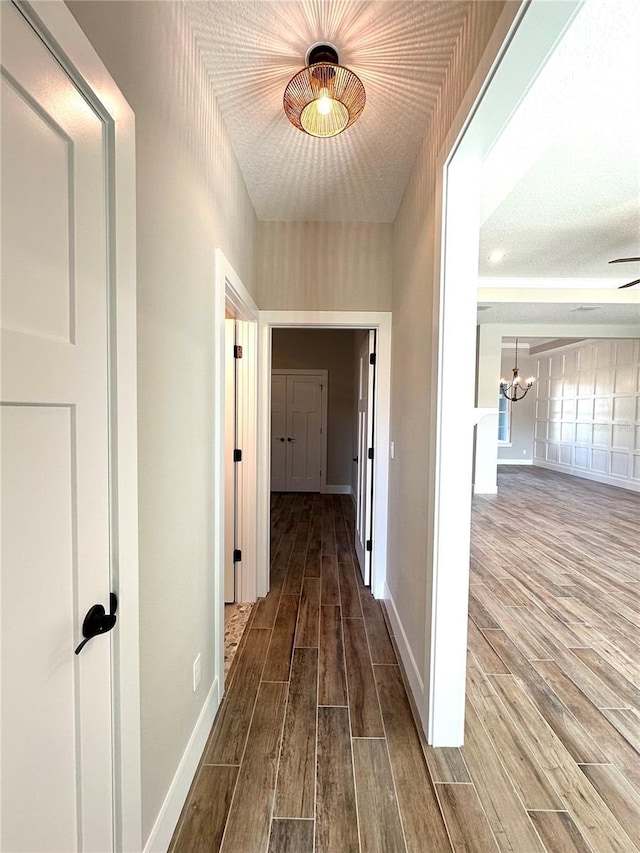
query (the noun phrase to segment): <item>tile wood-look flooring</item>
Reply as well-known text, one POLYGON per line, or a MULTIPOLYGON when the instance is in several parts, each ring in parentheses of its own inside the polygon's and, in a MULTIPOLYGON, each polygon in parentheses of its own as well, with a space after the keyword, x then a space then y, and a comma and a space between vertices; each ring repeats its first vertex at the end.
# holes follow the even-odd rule
POLYGON ((353 550, 353 513, 350 497, 308 495, 274 495, 272 514, 272 582, 270 594, 256 605, 230 673, 229 684, 171 846, 172 853, 222 850, 226 853, 302 853, 492 851, 567 853, 640 851, 640 559, 638 555, 639 495, 538 469, 499 474, 499 496, 474 498, 470 600, 468 692, 465 746, 456 750, 425 747, 416 730, 382 609, 362 585, 353 550))

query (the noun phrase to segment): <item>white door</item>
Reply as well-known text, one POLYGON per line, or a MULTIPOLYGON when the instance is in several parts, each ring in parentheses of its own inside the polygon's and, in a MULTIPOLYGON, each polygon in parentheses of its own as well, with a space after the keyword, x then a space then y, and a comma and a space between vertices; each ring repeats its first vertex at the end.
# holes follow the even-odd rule
POLYGON ((224 578, 225 603, 234 603, 236 595, 234 552, 236 539, 236 508, 237 502, 236 479, 234 459, 234 450, 236 446, 237 425, 236 408, 236 361, 234 354, 236 323, 235 319, 225 319, 225 499, 224 578))
POLYGON ((286 422, 287 426, 286 443, 286 491, 307 492, 320 492, 322 479, 322 383, 315 375, 287 375, 286 402, 286 422))
POLYGON ((371 355, 375 353, 375 331, 370 331, 360 347, 358 359, 358 462, 356 509, 355 548, 363 580, 366 585, 370 585, 371 569, 372 527, 372 501, 373 463, 373 427, 374 421, 373 414, 375 367, 370 364, 371 355))
POLYGON ((80 640, 84 616, 93 604, 109 607, 110 577, 106 201, 103 124, 37 35, 11 3, 2 2, 1 146, 2 150, 2 552, 1 556, 2 786, 1 849, 8 851, 112 851, 112 709, 110 678, 111 633, 93 638, 77 656, 73 653, 80 640))
POLYGON ((324 426, 323 395, 325 391, 320 375, 298 373, 274 372, 272 376, 271 409, 271 491, 321 492, 323 480, 322 473, 324 442, 326 438, 323 432, 324 426))
POLYGON ((287 397, 287 376, 282 374, 273 374, 271 386, 271 491, 287 491, 286 483, 287 435, 286 403, 287 397))

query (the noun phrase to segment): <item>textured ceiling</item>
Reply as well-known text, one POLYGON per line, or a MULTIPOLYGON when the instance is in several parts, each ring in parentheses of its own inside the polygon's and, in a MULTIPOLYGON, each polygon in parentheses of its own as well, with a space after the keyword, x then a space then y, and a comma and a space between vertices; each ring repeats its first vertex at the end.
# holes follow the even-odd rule
POLYGON ((622 282, 640 277, 640 263, 610 266, 606 262, 617 257, 640 256, 640 28, 640 3, 636 0, 587 0, 560 44, 528 92, 484 163, 479 275, 484 276, 574 278, 613 278, 622 282), (507 253, 501 263, 493 264, 486 259, 490 251, 498 247, 507 253))
MULTIPOLYGON (((185 5, 259 220, 393 221, 461 28, 472 0, 235 0, 196 2, 185 5), (289 125, 282 108, 282 94, 289 79, 303 66, 306 49, 321 40, 336 44, 341 62, 354 70, 366 84, 367 104, 360 121, 334 139, 313 139, 289 125)), ((500 278, 611 279, 611 287, 640 275, 640 264, 610 267, 606 262, 614 257, 640 254, 640 50, 640 2, 634 0, 586 0, 484 163, 479 274, 500 278), (490 265, 486 256, 496 247, 507 252, 502 263, 490 265)))
POLYGON ((639 338, 640 336, 640 304, 604 304, 592 310, 592 306, 585 306, 581 303, 510 303, 490 303, 490 307, 486 308, 487 303, 481 304, 478 314, 478 324, 516 324, 599 325, 614 324, 637 325, 639 338))
POLYGON ((258 218, 266 220, 393 222, 462 24, 471 4, 465 0, 375 0, 366 3, 355 0, 256 0, 229 0, 225 2, 186 2, 186 7, 258 218), (358 74, 366 88, 367 102, 363 115, 351 128, 333 139, 315 139, 294 128, 283 113, 282 98, 287 81, 303 66, 307 48, 322 40, 336 45, 340 62, 358 74))

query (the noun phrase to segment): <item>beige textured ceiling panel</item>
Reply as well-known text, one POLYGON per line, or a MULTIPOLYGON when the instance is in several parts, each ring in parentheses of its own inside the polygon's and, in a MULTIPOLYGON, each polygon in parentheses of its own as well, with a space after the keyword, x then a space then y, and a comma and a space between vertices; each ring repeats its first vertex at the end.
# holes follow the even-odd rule
POLYGON ((187 10, 258 218, 265 220, 340 221, 390 222, 394 219, 432 109, 470 4, 467 0, 426 0, 359 2, 348 0, 260 1, 231 0, 227 2, 188 2, 187 10), (355 71, 366 86, 367 102, 363 115, 349 130, 331 139, 313 139, 292 126, 283 112, 282 99, 286 83, 303 65, 307 48, 320 41, 328 41, 338 48, 340 62, 355 71))

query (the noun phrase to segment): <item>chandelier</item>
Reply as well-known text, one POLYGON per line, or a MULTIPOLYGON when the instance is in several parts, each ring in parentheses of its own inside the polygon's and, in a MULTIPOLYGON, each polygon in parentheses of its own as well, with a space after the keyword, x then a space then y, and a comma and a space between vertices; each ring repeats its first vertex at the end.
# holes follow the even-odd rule
POLYGON ((285 89, 283 103, 285 112, 292 125, 312 136, 324 138, 337 135, 353 124, 362 113, 366 100, 365 89, 359 78, 348 69, 338 64, 338 53, 332 45, 320 44, 311 48, 307 57, 307 66, 292 78, 285 89))
POLYGON ((518 402, 524 398, 534 383, 534 378, 530 377, 524 381, 520 376, 518 365, 518 340, 516 337, 515 346, 515 364, 512 372, 513 376, 509 383, 502 377, 500 383, 500 390, 503 396, 511 402, 518 402))

